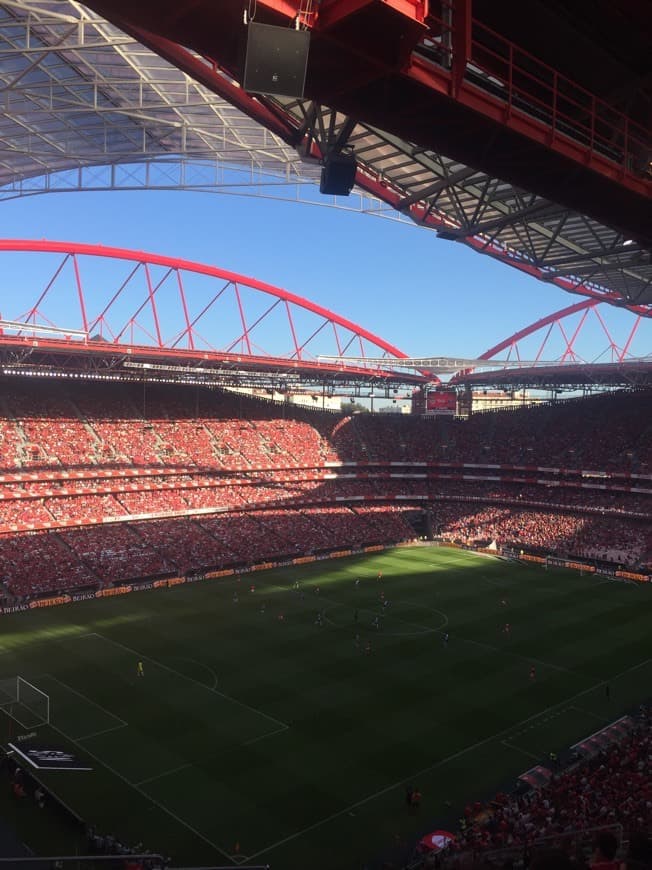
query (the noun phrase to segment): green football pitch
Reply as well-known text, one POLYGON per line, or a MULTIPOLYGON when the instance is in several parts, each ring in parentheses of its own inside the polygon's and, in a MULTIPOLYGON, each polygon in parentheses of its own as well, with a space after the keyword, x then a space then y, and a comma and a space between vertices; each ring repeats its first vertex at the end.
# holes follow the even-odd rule
MULTIPOLYGON (((42 740, 70 748, 94 766, 92 772, 50 772, 46 783, 83 818, 129 843, 141 842, 185 865, 271 864, 272 870, 357 870, 365 861, 442 825, 470 799, 486 797, 547 756, 594 732, 648 696, 652 685, 651 588, 562 571, 525 566, 451 549, 419 547, 264 572, 1 617, 0 679, 22 676, 50 696, 50 724, 37 729, 42 740), (407 785, 418 787, 424 797, 418 815, 409 815, 403 799, 407 785), (144 677, 137 677, 137 662, 144 664, 144 677), (379 629, 372 620, 383 611, 379 629)), ((41 853, 53 849, 42 829, 32 824, 25 838, 41 853)), ((26 731, 4 713, 0 717, 3 738, 26 731)))

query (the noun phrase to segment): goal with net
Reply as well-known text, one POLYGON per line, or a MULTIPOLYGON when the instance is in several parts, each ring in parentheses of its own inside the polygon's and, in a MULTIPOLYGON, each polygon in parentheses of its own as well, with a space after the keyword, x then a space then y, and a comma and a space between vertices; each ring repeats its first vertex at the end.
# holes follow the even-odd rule
POLYGON ((48 694, 20 676, 16 676, 9 679, 0 680, 0 709, 23 727, 30 729, 50 723, 50 698, 48 694))

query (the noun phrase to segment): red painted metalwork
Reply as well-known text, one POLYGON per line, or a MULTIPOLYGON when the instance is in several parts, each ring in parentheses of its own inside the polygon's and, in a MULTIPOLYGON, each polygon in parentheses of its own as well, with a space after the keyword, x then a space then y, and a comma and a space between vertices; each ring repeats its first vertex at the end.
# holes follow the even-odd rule
MULTIPOLYGON (((397 31, 407 45, 421 26, 418 5, 404 4, 400 10, 387 3, 335 0, 324 4, 323 23, 318 10, 312 22, 312 37, 305 97, 471 166, 588 215, 646 244, 650 239, 649 131, 598 96, 476 18, 469 22, 468 0, 442 0, 433 6, 425 20, 427 32, 405 59, 383 25, 390 13, 398 18, 397 31), (337 27, 330 24, 337 9, 337 27), (510 159, 516 150, 520 160, 510 159), (450 21, 445 10, 455 13, 450 21)), ((226 0, 219 4, 204 0, 180 17, 176 0, 145 0, 137 5, 127 0, 90 0, 90 5, 181 68, 231 100, 284 137, 297 128, 297 121, 280 120, 281 108, 263 100, 250 101, 232 82, 238 79, 244 34, 240 0, 226 0), (213 59, 213 71, 181 46, 213 59), (232 81, 216 74, 218 64, 232 81)), ((291 26, 301 10, 300 0, 258 0, 256 20, 291 26)))
POLYGON ((587 386, 593 388, 606 385, 620 387, 625 385, 649 387, 652 382, 652 362, 645 360, 636 362, 618 363, 596 363, 584 364, 580 363, 532 368, 525 367, 489 372, 478 371, 461 373, 453 381, 454 385, 477 386, 496 386, 507 389, 530 387, 541 389, 587 386))
MULTIPOLYGON (((312 157, 318 159, 322 156, 315 142, 302 137, 294 118, 282 112, 279 106, 272 107, 263 97, 255 98, 251 97, 225 77, 214 62, 202 61, 185 48, 173 42, 135 27, 130 27, 134 36, 178 67, 187 71, 206 86, 236 106, 253 119, 279 135, 285 141, 298 147, 307 144, 312 157)), ((485 238, 469 235, 459 237, 459 241, 479 252, 489 255, 540 280, 552 283, 566 291, 600 300, 622 303, 619 293, 551 273, 524 260, 511 248, 503 247, 495 240, 488 244, 485 238)), ((405 191, 390 186, 385 178, 375 175, 370 168, 358 169, 355 185, 391 206, 410 214, 415 222, 434 229, 451 229, 446 221, 419 202, 412 203, 407 209, 403 206, 405 191)), ((651 315, 652 307, 631 305, 629 309, 638 314, 651 315)), ((648 180, 644 183, 649 195, 650 185, 648 180)), ((468 29, 468 22, 463 26, 468 29)))
MULTIPOLYGON (((445 65, 418 57, 414 58, 409 74, 422 83, 442 92, 454 90, 456 100, 495 121, 506 123, 516 131, 568 157, 583 162, 602 174, 647 196, 651 189, 642 160, 648 159, 649 131, 583 87, 561 75, 558 71, 477 20, 470 21, 469 0, 449 3, 453 10, 453 39, 449 59, 443 47, 445 65), (479 73, 492 79, 493 91, 476 80, 462 81, 467 72, 479 73), (451 68, 458 83, 451 88, 447 66, 451 68)), ((431 28, 434 21, 442 30, 447 26, 444 19, 431 16, 431 28)))
POLYGON ((595 306, 597 302, 593 300, 585 300, 563 309, 536 321, 530 325, 522 329, 490 348, 478 357, 480 359, 491 359, 495 357, 504 350, 521 340, 538 331, 546 326, 552 326, 560 319, 595 306))
POLYGON ((129 31, 142 44, 155 48, 156 53, 189 74, 192 78, 201 83, 247 115, 263 125, 286 141, 290 141, 294 131, 294 125, 289 125, 284 117, 276 112, 261 98, 252 97, 230 79, 221 74, 217 63, 209 58, 202 60, 182 46, 166 38, 134 25, 129 25, 129 31))
MULTIPOLYGON (((597 373, 605 363, 588 364, 582 357, 577 345, 582 332, 586 326, 589 315, 593 313, 607 340, 608 344, 605 351, 609 353, 611 363, 622 364, 628 362, 631 345, 643 319, 640 315, 634 318, 621 345, 614 338, 600 310, 600 302, 591 298, 564 308, 538 320, 491 347, 477 358, 486 360, 499 359, 503 353, 507 352, 506 359, 511 359, 513 354, 516 360, 531 359, 538 361, 547 357, 553 362, 565 363, 572 362, 588 374, 593 367, 597 373), (542 331, 544 335, 534 355, 531 351, 521 351, 520 343, 542 331), (550 353, 553 332, 556 327, 562 338, 563 350, 558 356, 550 353), (571 323, 571 331, 564 327, 565 322, 571 323), (577 322, 573 323, 573 316, 581 314, 577 322)), ((560 376, 569 369, 567 365, 556 369, 552 366, 545 368, 520 370, 520 375, 525 378, 542 376, 547 372, 560 376)), ((468 381, 471 369, 454 378, 453 382, 468 381)), ((645 361, 635 360, 630 363, 635 366, 645 365, 645 361)), ((471 376, 480 380, 489 376, 481 373, 471 376)), ((513 377, 518 377, 518 372, 515 368, 513 377)))
MULTIPOLYGON (((315 337, 323 334, 326 326, 331 328, 336 343, 319 353, 341 354, 355 341, 359 342, 361 357, 387 357, 389 371, 392 358, 404 359, 407 355, 393 345, 358 325, 313 302, 259 280, 213 266, 161 255, 105 246, 42 240, 5 240, 0 240, 0 252, 19 252, 64 255, 37 300, 19 320, 26 328, 16 336, 2 335, 2 344, 28 343, 41 349, 59 347, 61 342, 51 338, 33 338, 36 324, 51 323, 43 309, 54 303, 49 295, 55 292, 57 279, 68 261, 72 258, 81 320, 81 327, 90 337, 82 342, 65 339, 68 346, 80 346, 98 353, 115 353, 115 346, 125 347, 125 336, 129 336, 128 345, 141 356, 155 353, 171 358, 181 354, 190 359, 236 362, 240 365, 302 369, 318 372, 354 371, 343 364, 322 364, 311 349, 315 337), (86 310, 98 302, 84 285, 80 259, 85 257, 124 261, 130 265, 128 274, 96 315, 89 317, 86 310), (222 343, 223 351, 215 347, 199 331, 218 302, 227 303, 230 288, 234 294, 239 332, 222 343), (291 348, 286 356, 261 353, 254 346, 254 332, 273 312, 284 311, 291 348), (217 280, 217 287, 208 289, 208 299, 195 300, 200 310, 193 314, 184 278, 195 275, 217 280), (269 299, 262 311, 251 315, 243 290, 269 299), (160 290, 171 277, 176 276, 176 294, 166 293, 166 305, 173 308, 161 311, 160 290), (296 320, 299 311, 312 315, 317 325, 304 338, 299 332, 307 332, 305 322, 300 328, 296 320), (148 348, 134 340, 137 330, 146 335, 153 347, 148 348), (165 338, 163 319, 175 324, 174 336, 165 338), (123 311, 126 302, 136 303, 135 311, 125 319, 123 311), (144 276, 145 290, 133 283, 140 273, 144 276), (152 271, 158 268, 163 270, 161 278, 152 271), (146 312, 150 312, 150 321, 142 320, 146 312), (91 331, 99 330, 98 336, 91 337, 91 331)), ((357 367, 368 377, 372 370, 357 367)), ((15 319, 6 309, 3 313, 7 319, 15 319)), ((409 380, 422 380, 417 376, 410 376, 409 380)), ((377 370, 382 379, 388 374, 377 370)))
POLYGON ((459 95, 468 64, 472 56, 472 13, 471 0, 459 0, 455 4, 442 2, 442 16, 441 21, 444 53, 446 53, 447 35, 447 24, 445 14, 451 18, 450 39, 451 53, 449 58, 444 55, 444 61, 450 65, 451 73, 451 92, 455 99, 459 95))
POLYGON ((185 294, 183 283, 180 272, 177 270, 176 274, 178 283, 179 290, 186 327, 182 334, 187 334, 190 349, 194 349, 194 340, 190 323, 188 309, 185 294))
MULTIPOLYGON (((15 335, 3 335, 0 342, 3 348, 21 347, 46 352, 74 351, 99 358, 115 356, 116 346, 133 361, 194 365, 227 364, 250 371, 302 371, 314 376, 345 372, 364 380, 374 376, 387 381, 393 358, 403 359, 406 355, 388 342, 326 309, 279 288, 215 267, 160 255, 103 246, 46 241, 0 240, 0 252, 18 252, 63 255, 34 305, 18 320, 26 326, 15 335), (70 261, 74 272, 79 315, 89 337, 81 341, 38 336, 37 324, 52 323, 45 310, 52 302, 48 295, 57 289, 56 280, 70 261), (124 261, 129 265, 127 278, 118 282, 117 290, 111 293, 107 269, 103 269, 106 291, 111 297, 96 316, 89 318, 86 310, 99 302, 84 287, 84 256, 124 261), (210 345, 199 331, 218 303, 227 301, 232 289, 237 332, 218 349, 210 345), (283 312, 290 348, 284 356, 260 353, 256 343, 256 329, 275 312, 283 312), (344 356, 355 348, 359 357, 377 358, 381 354, 387 355, 387 370, 318 361, 310 350, 317 336, 328 336, 331 343, 330 355, 344 356), (166 340, 159 299, 164 284, 171 285, 176 277, 175 293, 166 297, 173 302, 174 335, 166 340), (208 301, 189 296, 183 278, 194 274, 218 280, 217 288, 208 290, 208 301), (245 293, 255 289, 267 299, 252 316, 245 293), (314 328, 296 322, 296 314, 300 309, 316 316, 314 328), (114 307, 118 302, 132 313, 115 325, 114 307), (151 346, 136 342, 136 331, 146 334, 151 346), (141 319, 144 312, 151 312, 152 327, 141 319), (140 275, 144 287, 134 287, 134 280, 140 275), (94 329, 99 329, 98 336, 89 336, 94 329), (194 314, 192 302, 200 309, 194 314)), ((598 299, 585 299, 536 321, 488 349, 481 359, 530 359, 580 363, 583 371, 590 369, 581 355, 580 336, 592 312, 606 338, 612 364, 631 361, 630 348, 643 318, 637 315, 622 342, 616 339, 600 309, 598 299), (543 336, 534 353, 522 343, 539 332, 543 336), (554 336, 561 335, 561 352, 554 352, 554 336)), ((408 373, 400 376, 408 382, 420 383, 425 379, 408 373)), ((468 372, 455 381, 467 381, 468 372)), ((4 310, 4 316, 11 320, 11 313, 4 310)))
MULTIPOLYGON (((597 302, 614 302, 621 305, 623 300, 617 293, 603 288, 599 289, 593 286, 564 277, 552 275, 547 271, 521 259, 518 253, 502 247, 495 241, 488 243, 485 239, 474 236, 463 236, 458 240, 481 253, 487 254, 535 278, 555 285, 568 292, 589 297, 597 302)), ((390 205, 398 209, 404 196, 403 192, 391 188, 385 180, 371 176, 369 172, 358 171, 355 184, 390 205)), ((426 209, 419 203, 415 203, 407 209, 416 222, 434 228, 449 228, 444 220, 426 209)), ((626 305, 628 309, 634 313, 644 316, 652 316, 652 305, 626 305)))
POLYGON ((72 258, 74 269, 75 279, 81 314, 83 327, 84 331, 88 332, 88 324, 84 299, 77 258, 74 254, 72 258))

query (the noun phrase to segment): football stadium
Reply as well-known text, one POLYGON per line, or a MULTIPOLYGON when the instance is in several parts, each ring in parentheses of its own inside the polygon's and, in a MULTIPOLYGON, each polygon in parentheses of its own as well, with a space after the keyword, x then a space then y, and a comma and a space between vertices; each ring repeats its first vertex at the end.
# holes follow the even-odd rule
POLYGON ((652 140, 650 128, 652 21, 645 3, 533 0, 529 9, 479 0, 142 0, 0 0, 0 198, 6 215, 0 255, 0 869, 413 870, 469 868, 639 870, 652 866, 652 140), (207 193, 222 194, 215 213, 227 225, 236 198, 246 199, 251 262, 187 256, 187 239, 207 226, 207 193), (437 271, 439 251, 463 251, 477 271, 411 305, 409 226, 423 229, 437 271), (366 300, 354 276, 374 250, 347 262, 350 221, 374 222, 392 243, 394 294, 378 285, 366 300), (134 242, 63 241, 67 208, 82 227, 88 195, 134 242), (521 282, 516 306, 491 289, 478 312, 460 289, 484 272, 521 282), (293 237, 277 252, 286 214, 280 200, 323 235, 323 247, 310 253, 293 237), (316 298, 295 288, 309 255, 333 287, 316 298), (432 321, 432 355, 409 355, 401 325, 412 320, 414 337, 432 321), (164 223, 178 227, 179 251, 146 245, 164 223), (446 304, 455 315, 455 356, 436 326, 446 304), (361 309, 384 333, 353 319, 361 309), (189 211, 176 206, 179 191, 193 198, 189 211), (479 346, 472 318, 483 321, 479 346))

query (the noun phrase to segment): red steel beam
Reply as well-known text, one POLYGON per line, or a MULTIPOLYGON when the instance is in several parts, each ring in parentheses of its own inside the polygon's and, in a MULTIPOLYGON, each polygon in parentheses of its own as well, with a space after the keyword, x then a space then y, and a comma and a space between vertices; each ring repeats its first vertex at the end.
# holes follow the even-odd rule
POLYGON ((490 360, 497 354, 508 347, 549 325, 553 325, 566 317, 578 312, 593 308, 599 303, 593 299, 583 301, 567 307, 538 320, 526 327, 516 332, 512 335, 490 348, 478 357, 480 359, 490 360))
MULTIPOLYGON (((257 279, 217 267, 163 255, 121 248, 90 244, 44 240, 0 239, 0 252, 57 253, 81 256, 102 257, 164 267, 170 270, 180 270, 223 280, 230 284, 242 284, 260 292, 304 309, 323 318, 327 322, 336 324, 378 347, 393 357, 403 359, 408 356, 392 344, 357 324, 307 299, 257 279)), ((152 298, 148 296, 132 317, 133 321, 152 298)))
MULTIPOLYGON (((270 104, 262 97, 254 98, 243 91, 232 78, 223 74, 215 61, 203 60, 189 50, 164 37, 122 19, 115 18, 116 23, 154 51, 269 129, 289 144, 299 145, 297 121, 278 107, 270 104)), ((536 119, 515 110, 511 100, 507 104, 460 78, 458 88, 454 87, 451 72, 426 59, 414 55, 406 75, 447 98, 452 98, 453 89, 460 103, 502 125, 513 122, 515 130, 554 150, 586 165, 587 155, 586 147, 561 134, 550 137, 550 129, 536 119)), ((470 236, 459 239, 476 250, 490 255, 537 278, 550 281, 565 290, 595 298, 620 301, 618 294, 605 290, 601 292, 582 284, 576 286, 566 279, 552 277, 541 270, 521 262, 511 253, 493 244, 485 252, 484 243, 470 236)), ((633 186, 637 193, 649 196, 651 186, 649 182, 590 149, 590 157, 598 168, 617 183, 633 186)), ((469 0, 456 0, 452 5, 456 16, 453 31, 456 54, 463 59, 469 57, 469 0)), ((358 173, 356 184, 394 207, 405 194, 391 195, 386 185, 373 183, 372 171, 358 173)), ((296 15, 298 4, 293 0, 266 0, 266 5, 288 20, 296 15)), ((442 226, 443 222, 429 214, 423 206, 417 204, 409 209, 416 220, 427 226, 442 226)), ((650 315, 650 308, 643 306, 628 306, 635 314, 650 315)), ((595 136, 595 121, 590 124, 591 142, 595 136)), ((529 57, 526 52, 517 49, 523 56, 529 57)), ((534 58, 541 67, 547 66, 534 58)))
MULTIPOLYGON (((650 196, 650 180, 630 169, 628 157, 634 125, 621 113, 599 100, 585 89, 562 77, 554 69, 479 23, 474 23, 509 52, 505 77, 506 94, 504 100, 464 78, 469 62, 475 60, 474 47, 484 56, 495 54, 496 63, 504 65, 506 59, 472 39, 471 0, 456 0, 451 4, 453 16, 451 70, 414 52, 402 76, 446 97, 500 125, 505 126, 564 157, 580 163, 643 196, 650 196), (531 95, 520 91, 517 95, 536 102, 537 79, 524 68, 514 68, 514 54, 524 59, 521 64, 530 63, 551 76, 555 84, 550 104, 541 102, 541 108, 553 111, 553 127, 514 104, 514 76, 520 74, 521 80, 532 81, 531 95), (617 118, 623 129, 625 154, 621 163, 596 151, 596 126, 601 123, 594 113, 600 108, 617 118), (574 117, 565 118, 557 108, 559 102, 572 105, 572 99, 565 93, 557 100, 557 90, 561 84, 586 97, 590 119, 588 124, 577 121, 588 142, 578 141, 560 129, 559 120, 564 120, 567 128, 573 126, 574 117)), ((196 54, 164 37, 121 18, 117 23, 141 42, 215 92, 249 116, 254 117, 289 143, 296 129, 296 123, 260 98, 251 97, 220 71, 217 59, 202 61, 196 54)), ((341 18, 354 15, 357 7, 372 6, 367 0, 343 3, 337 0, 315 15, 313 39, 329 39, 327 24, 335 9, 344 8, 341 18)), ((300 5, 290 0, 265 0, 264 4, 275 15, 289 22, 300 13, 300 5)), ((400 12, 418 21, 424 12, 419 3, 403 0, 400 12)), ((644 137, 645 131, 641 128, 638 137, 644 137)))
MULTIPOLYGON (((21 348, 64 356, 67 365, 72 358, 83 356, 96 359, 106 357, 115 358, 117 352, 131 360, 192 365, 225 364, 229 366, 227 373, 237 364, 238 368, 249 371, 267 371, 291 373, 303 372, 313 376, 327 375, 332 376, 356 377, 365 380, 395 381, 399 378, 406 383, 421 385, 429 379, 403 371, 395 372, 384 369, 363 368, 336 363, 316 362, 304 359, 300 361, 281 357, 259 356, 212 351, 164 348, 160 348, 155 345, 134 345, 86 342, 81 340, 21 337, 2 335, 0 339, 0 349, 10 349, 21 348)), ((38 368, 38 364, 33 362, 34 369, 38 368)))
MULTIPOLYGON (((559 131, 551 132, 551 127, 543 122, 467 81, 461 80, 457 83, 454 98, 463 106, 495 123, 506 126, 515 132, 577 163, 588 166, 595 171, 643 196, 650 196, 650 182, 642 176, 626 170, 623 166, 559 131)), ((451 72, 419 56, 413 56, 408 72, 409 77, 425 87, 447 96, 453 96, 451 72)))

